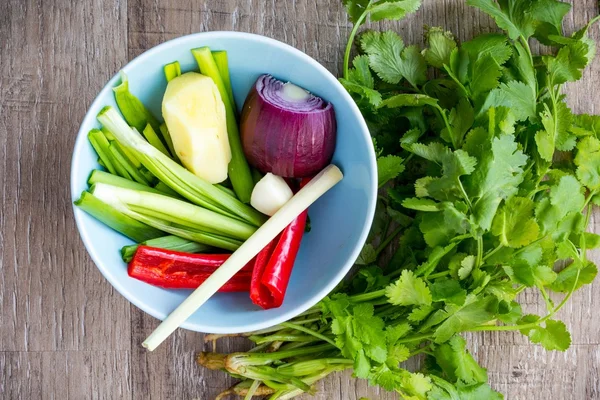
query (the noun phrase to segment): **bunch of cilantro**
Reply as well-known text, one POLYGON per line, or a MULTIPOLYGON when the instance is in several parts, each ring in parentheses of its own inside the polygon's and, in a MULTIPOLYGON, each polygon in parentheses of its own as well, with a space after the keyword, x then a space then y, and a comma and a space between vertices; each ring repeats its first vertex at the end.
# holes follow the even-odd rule
POLYGON ((462 43, 440 28, 427 28, 425 49, 405 45, 397 33, 368 31, 358 35, 358 29, 366 20, 399 19, 419 8, 419 0, 344 0, 344 4, 354 25, 346 52, 342 82, 358 104, 370 128, 378 156, 380 198, 371 236, 360 257, 357 275, 316 306, 288 323, 246 335, 258 345, 249 352, 228 354, 200 353, 198 362, 210 368, 222 369, 243 380, 225 393, 244 396, 269 395, 271 399, 288 399, 313 390, 313 384, 333 372, 353 367, 354 375, 412 400, 502 399, 487 383, 487 373, 466 350, 467 344, 459 333, 473 331, 517 331, 549 350, 566 350, 572 341, 564 323, 554 317, 578 288, 592 282, 598 269, 587 257, 587 250, 600 247, 600 236, 586 232, 593 204, 600 204, 600 116, 573 115, 560 91, 564 84, 578 80, 595 55, 595 42, 587 36, 592 22, 570 36, 562 35, 562 22, 571 5, 553 0, 467 0, 469 4, 490 15, 505 33, 484 34, 462 43), (528 287, 539 291, 547 306, 545 315, 524 314, 516 296, 528 287), (418 354, 426 356, 421 372, 404 370, 401 363, 418 354), (554 49, 552 55, 533 55, 529 43, 534 39, 554 49), (350 52, 355 41, 360 53, 349 67, 350 52), (564 293, 562 302, 554 304, 550 292, 564 293))

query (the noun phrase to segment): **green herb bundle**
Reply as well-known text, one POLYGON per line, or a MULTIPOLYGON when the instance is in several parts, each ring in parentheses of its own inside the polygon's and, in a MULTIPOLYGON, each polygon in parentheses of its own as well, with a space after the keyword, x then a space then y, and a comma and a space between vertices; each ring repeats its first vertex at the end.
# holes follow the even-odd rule
POLYGON ((370 127, 378 156, 379 182, 382 191, 371 237, 361 253, 357 275, 313 308, 286 324, 246 335, 258 345, 251 352, 229 354, 201 353, 198 361, 209 368, 222 369, 243 380, 224 394, 270 395, 270 399, 288 399, 312 390, 312 384, 332 372, 353 367, 354 375, 409 399, 494 399, 503 397, 487 385, 487 373, 466 350, 467 344, 459 333, 478 331, 517 331, 548 350, 566 350, 572 341, 564 323, 554 317, 577 289, 593 281, 598 267, 586 258, 586 251, 600 246, 600 236, 586 232, 593 204, 600 204, 600 116, 573 115, 560 91, 564 84, 578 80, 595 55, 595 43, 587 36, 591 23, 570 36, 562 36, 562 22, 571 5, 553 0, 471 0, 467 3, 490 15, 505 33, 483 34, 461 44, 441 28, 426 29, 427 47, 406 46, 396 33, 368 31, 357 36, 358 28, 366 20, 399 19, 419 8, 419 0, 389 1, 345 0, 345 4, 354 26, 346 53, 344 76, 340 81, 354 97, 370 127), (524 315, 517 294, 528 288, 538 289, 548 308, 545 315, 524 315), (401 363, 418 354, 425 355, 424 368, 417 373, 402 368, 401 363), (552 55, 534 56, 529 43, 533 39, 552 47, 552 55), (349 68, 349 54, 356 37, 360 53, 349 68), (554 305, 549 292, 564 293, 563 300, 554 305))

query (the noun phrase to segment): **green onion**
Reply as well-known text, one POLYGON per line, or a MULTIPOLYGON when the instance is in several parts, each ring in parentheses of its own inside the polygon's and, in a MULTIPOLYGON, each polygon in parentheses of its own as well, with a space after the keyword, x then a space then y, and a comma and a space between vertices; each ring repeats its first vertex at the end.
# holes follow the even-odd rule
POLYGON ((134 151, 145 167, 161 181, 192 202, 205 208, 226 215, 233 215, 256 226, 260 226, 267 219, 262 214, 211 184, 198 177, 156 149, 143 139, 135 130, 131 129, 113 107, 105 106, 98 115, 98 120, 110 129, 120 142, 134 151))
POLYGON ((110 153, 127 172, 127 175, 137 182, 145 185, 149 185, 149 182, 143 174, 137 169, 135 167, 129 160, 121 149, 117 142, 114 141, 110 143, 109 148, 110 153))
POLYGON ((182 199, 182 197, 176 192, 168 186, 162 182, 159 181, 154 187, 155 189, 164 194, 178 199, 182 199))
POLYGON ((225 85, 211 52, 207 46, 201 48, 193 49, 192 53, 196 60, 200 68, 201 73, 212 78, 218 89, 225 105, 228 137, 231 150, 232 158, 229 164, 228 172, 235 192, 238 198, 245 203, 249 202, 254 185, 249 166, 244 154, 234 110, 225 85))
POLYGON ((153 227, 167 233, 192 241, 227 250, 234 251, 241 246, 242 241, 227 237, 208 233, 190 228, 180 226, 171 222, 154 217, 150 217, 130 210, 130 212, 137 220, 153 227))
POLYGON ((139 245, 143 245, 158 248, 182 252, 193 253, 197 253, 209 251, 213 248, 209 246, 171 235, 168 235, 153 239, 147 240, 138 244, 125 246, 121 249, 121 254, 124 261, 129 262, 132 258, 139 245))
POLYGON ((170 154, 150 124, 147 124, 142 133, 149 143, 152 145, 164 154, 170 157, 170 154))
POLYGON ((167 82, 169 82, 173 79, 181 75, 181 69, 180 65, 178 61, 173 62, 165 65, 163 69, 167 82))
POLYGON ((220 75, 222 79, 233 108, 236 112, 236 107, 231 84, 227 53, 226 51, 213 51, 212 54, 218 69, 220 75))
POLYGON ((179 159, 174 148, 174 147, 171 136, 165 123, 160 124, 160 131, 165 143, 166 143, 173 158, 176 162, 180 163, 179 159))
POLYGON ((208 233, 225 236, 241 240, 246 240, 256 231, 256 227, 246 223, 180 200, 174 199, 168 196, 148 192, 129 189, 102 183, 98 183, 92 187, 91 192, 95 196, 125 214, 135 218, 134 213, 157 218, 188 228, 208 233))
POLYGON ((115 95, 115 99, 120 111, 129 125, 135 127, 138 131, 142 131, 148 123, 151 125, 155 131, 159 130, 160 123, 135 95, 132 94, 129 90, 128 79, 125 73, 121 70, 120 74, 121 78, 121 84, 113 88, 115 95))
POLYGON ((101 222, 122 234, 137 242, 153 239, 165 235, 161 231, 136 220, 120 212, 91 194, 91 193, 84 191, 79 199, 74 202, 75 205, 101 222))
POLYGON ((97 129, 91 129, 88 134, 88 139, 101 160, 102 160, 102 165, 112 174, 116 174, 117 172, 113 163, 111 159, 112 158, 111 154, 109 150, 109 143, 103 132, 97 129))
POLYGON ((88 179, 88 184, 91 186, 98 183, 103 183, 119 187, 159 194, 179 198, 176 192, 173 195, 171 189, 165 186, 170 192, 166 192, 155 186, 154 188, 128 179, 99 170, 93 170, 88 179))

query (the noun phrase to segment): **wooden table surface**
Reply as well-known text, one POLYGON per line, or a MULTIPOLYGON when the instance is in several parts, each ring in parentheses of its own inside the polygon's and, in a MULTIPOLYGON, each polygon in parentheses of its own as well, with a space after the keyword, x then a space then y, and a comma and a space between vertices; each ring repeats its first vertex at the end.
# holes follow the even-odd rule
MULTIPOLYGON (((222 373, 196 367, 193 354, 205 348, 202 334, 180 330, 157 350, 150 354, 139 345, 159 322, 137 309, 112 288, 95 267, 86 252, 75 227, 69 192, 70 159, 75 137, 87 108, 105 82, 132 58, 163 41, 197 31, 234 30, 258 33, 275 38, 303 50, 337 74, 341 69, 343 47, 351 29, 339 0, 104 0, 56 1, 0 0, 0 399, 211 399, 232 382, 222 373)), ((600 282, 580 290, 560 313, 572 332, 573 345, 567 353, 547 352, 514 333, 471 335, 472 349, 478 360, 488 369, 492 385, 511 399, 600 399, 600 282)), ((491 20, 465 5, 465 0, 425 0, 421 11, 401 23, 389 25, 401 33, 407 43, 422 43, 423 24, 449 28, 462 39, 490 30, 491 20)), ((365 396, 374 399, 392 399, 396 397, 353 379, 348 372, 327 378, 314 400, 353 400, 365 396)), ((600 112, 600 61, 585 72, 584 80, 568 88, 569 102, 575 112, 600 112)), ((599 13, 597 0, 570 0, 575 5, 565 29, 569 32, 599 13)), ((217 350, 243 349, 248 343, 234 339, 219 343, 217 350)), ((524 301, 533 312, 544 305, 536 295, 524 293, 524 301)), ((592 29, 593 37, 598 38, 598 28, 592 29)), ((593 218, 594 231, 600 230, 593 218)))

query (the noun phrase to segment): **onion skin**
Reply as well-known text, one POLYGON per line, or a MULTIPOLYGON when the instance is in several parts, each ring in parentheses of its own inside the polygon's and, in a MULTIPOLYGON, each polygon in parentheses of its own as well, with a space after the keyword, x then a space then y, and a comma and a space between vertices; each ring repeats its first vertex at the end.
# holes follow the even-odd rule
POLYGON ((318 97, 308 94, 306 99, 295 101, 281 94, 284 83, 268 75, 261 75, 247 97, 243 107, 241 118, 241 135, 244 152, 250 164, 262 172, 270 172, 276 175, 288 178, 301 178, 315 175, 330 163, 335 149, 336 139, 336 120, 333 105, 318 97))

